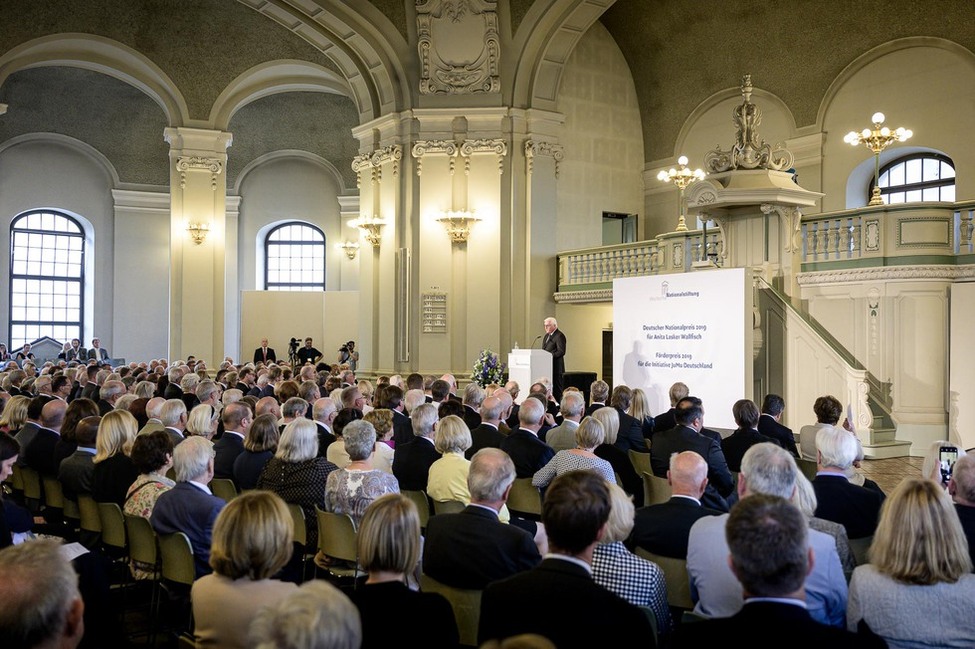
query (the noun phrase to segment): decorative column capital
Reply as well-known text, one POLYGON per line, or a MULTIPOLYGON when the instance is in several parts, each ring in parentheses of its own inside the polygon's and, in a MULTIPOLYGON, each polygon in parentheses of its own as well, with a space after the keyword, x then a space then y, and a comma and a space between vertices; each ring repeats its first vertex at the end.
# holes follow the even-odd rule
POLYGON ((223 171, 224 164, 223 160, 213 157, 191 156, 178 156, 176 164, 176 169, 180 175, 180 186, 185 189, 187 171, 209 171, 211 175, 211 188, 215 191, 217 187, 217 178, 223 171))
POLYGON ((371 169, 373 182, 379 182, 381 178, 381 166, 387 163, 392 163, 392 172, 394 177, 398 176, 400 162, 402 158, 402 145, 390 145, 368 152, 359 154, 354 157, 351 166, 357 177, 357 187, 361 187, 361 176, 363 171, 371 169))
POLYGON ((561 162, 564 158, 564 147, 557 143, 528 139, 525 143, 524 151, 527 161, 527 171, 529 175, 533 172, 533 159, 538 156, 552 157, 555 162, 555 174, 556 180, 559 176, 559 167, 561 162))

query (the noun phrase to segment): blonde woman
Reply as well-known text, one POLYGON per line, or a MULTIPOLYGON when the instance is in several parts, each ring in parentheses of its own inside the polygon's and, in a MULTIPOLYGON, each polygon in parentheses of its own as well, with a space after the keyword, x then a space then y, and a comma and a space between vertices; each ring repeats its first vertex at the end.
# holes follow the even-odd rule
POLYGON ((185 434, 201 436, 207 439, 211 439, 216 432, 219 424, 220 412, 215 408, 208 404, 201 404, 194 407, 191 411, 186 424, 185 434))
POLYGON ((0 415, 0 432, 5 432, 15 437, 27 420, 27 411, 30 398, 21 395, 17 395, 10 398, 3 410, 2 415, 0 415))
POLYGON ((128 489, 138 477, 139 472, 128 455, 137 433, 137 423, 135 417, 127 410, 113 410, 101 418, 96 438, 96 453, 93 459, 94 465, 92 495, 97 502, 116 502, 121 508, 124 504, 128 489))
POLYGON ((551 460, 534 474, 532 484, 539 488, 544 488, 557 476, 570 471, 579 470, 592 470, 600 474, 608 482, 615 483, 615 477, 613 469, 609 462, 600 458, 593 452, 596 447, 604 443, 605 437, 605 430, 601 422, 592 417, 586 417, 580 424, 575 433, 576 441, 576 448, 557 452, 551 460))
POLYGON ((214 573, 202 577, 193 583, 191 594, 196 647, 250 648, 247 635, 250 622, 262 607, 275 604, 297 590, 296 584, 270 578, 288 563, 293 551, 293 530, 291 518, 285 502, 272 492, 252 491, 236 497, 219 513, 214 524, 209 561, 214 573))
POLYGON ((641 425, 643 437, 647 439, 651 437, 654 430, 654 419, 650 411, 649 401, 645 393, 641 388, 633 389, 632 398, 628 414, 638 420, 641 425))
POLYGON ((950 498, 936 482, 925 478, 909 478, 903 480, 885 502, 870 551, 870 564, 855 568, 849 588, 846 626, 855 631, 862 619, 874 633, 885 639, 890 647, 925 647, 958 648, 975 646, 975 627, 971 622, 972 603, 975 599, 975 578, 965 536, 950 498))
POLYGON ((415 570, 419 561, 421 545, 419 516, 413 502, 401 494, 387 494, 373 501, 364 513, 357 537, 359 562, 368 573, 367 582, 352 593, 351 598, 359 610, 363 630, 362 649, 387 649, 394 646, 456 647, 459 643, 459 635, 451 605, 441 594, 412 591, 406 584, 407 576, 415 570))
POLYGON ((454 414, 438 421, 435 428, 434 445, 437 451, 442 454, 441 458, 433 462, 428 471, 427 495, 437 502, 458 501, 467 504, 471 501, 467 483, 470 461, 466 459, 465 452, 472 444, 470 431, 462 419, 454 414))
POLYGON ((377 408, 366 413, 363 420, 372 424, 376 431, 377 441, 374 455, 372 459, 374 467, 392 473, 392 465, 394 444, 392 440, 393 434, 393 414, 391 410, 386 408, 377 408))
POLYGON ((606 406, 596 409, 591 416, 603 424, 605 435, 604 442, 595 448, 594 454, 610 463, 615 473, 619 476, 623 489, 630 495, 636 507, 642 507, 644 503, 643 479, 637 472, 627 452, 616 446, 619 427, 619 415, 615 408, 606 406))

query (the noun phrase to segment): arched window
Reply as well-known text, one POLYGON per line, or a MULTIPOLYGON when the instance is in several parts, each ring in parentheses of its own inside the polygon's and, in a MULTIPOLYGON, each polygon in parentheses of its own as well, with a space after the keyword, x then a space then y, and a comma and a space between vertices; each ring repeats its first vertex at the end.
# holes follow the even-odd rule
POLYGON ((929 153, 921 153, 898 158, 881 168, 878 183, 884 203, 889 204, 920 202, 955 201, 955 171, 952 161, 944 155, 929 153))
POLYGON ((65 214, 51 211, 33 211, 17 217, 11 225, 10 286, 10 343, 13 349, 46 335, 62 342, 83 337, 85 264, 85 236, 83 228, 75 219, 65 214))
POLYGON ((316 227, 298 222, 288 222, 275 227, 267 233, 265 240, 265 290, 318 291, 325 291, 325 237, 323 232, 316 227))

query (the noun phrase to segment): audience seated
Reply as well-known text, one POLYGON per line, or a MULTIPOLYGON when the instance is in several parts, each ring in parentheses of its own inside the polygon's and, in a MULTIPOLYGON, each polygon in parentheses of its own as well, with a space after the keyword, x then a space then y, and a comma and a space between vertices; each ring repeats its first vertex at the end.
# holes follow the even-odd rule
POLYGON ((281 435, 273 458, 268 461, 257 480, 256 488, 274 492, 286 502, 299 505, 304 515, 306 526, 306 545, 311 548, 318 547, 318 525, 315 507, 326 509, 326 485, 328 477, 339 469, 326 459, 318 457, 318 438, 316 425, 310 420, 299 418, 288 424, 281 435))
POLYGON ((563 394, 560 409, 563 419, 562 423, 547 432, 545 442, 557 452, 572 449, 576 448, 576 431, 584 415, 585 409, 585 401, 583 395, 578 392, 570 391, 563 394))
POLYGON ((244 450, 234 459, 233 478, 238 489, 242 491, 256 488, 257 482, 264 468, 274 455, 277 448, 280 433, 275 417, 269 413, 254 418, 249 427, 243 444, 244 450))
POLYGON ((678 403, 689 395, 689 389, 687 385, 682 382, 675 382, 669 389, 668 394, 671 406, 669 410, 663 413, 658 414, 654 419, 654 432, 669 430, 677 426, 676 415, 676 407, 678 403))
POLYGON ((592 553, 592 573, 594 582, 636 606, 647 607, 655 614, 658 636, 667 637, 673 629, 668 601, 664 573, 657 564, 632 554, 622 543, 629 536, 634 524, 634 506, 621 487, 613 483, 607 483, 610 492, 611 510, 602 537, 592 553))
POLYGON ((262 607, 275 604, 298 589, 295 584, 274 579, 273 575, 283 568, 291 556, 293 536, 291 516, 284 502, 276 495, 266 491, 257 490, 237 496, 218 515, 214 524, 209 563, 214 572, 195 581, 191 593, 196 647, 249 648, 248 625, 262 607))
MULTIPOLYGON (((729 548, 725 537, 728 515, 698 519, 691 529, 688 542, 687 567, 696 613, 710 617, 727 617, 739 611, 743 603, 741 586, 729 567, 727 560, 729 548)), ((809 613, 814 620, 831 626, 844 627, 847 596, 847 586, 833 537, 810 529, 807 538, 809 547, 816 555, 806 582, 806 597, 809 613)), ((790 500, 796 488, 798 469, 794 459, 787 451, 772 443, 762 443, 751 447, 744 456, 738 482, 738 492, 741 501, 758 494, 771 495, 790 500)))
POLYGON ((936 482, 923 478, 904 478, 884 505, 879 523, 870 550, 870 563, 855 568, 850 584, 847 624, 852 631, 862 622, 894 647, 975 647, 975 629, 971 620, 972 603, 975 599, 975 577, 967 543, 956 512, 947 496, 936 482))
POLYGON ((437 406, 431 403, 416 406, 410 414, 414 439, 404 444, 398 444, 395 450, 392 468, 401 490, 426 491, 430 466, 441 456, 435 447, 435 426, 438 420, 437 406))
POLYGON ((758 431, 762 434, 773 439, 777 443, 798 458, 799 453, 792 430, 781 424, 781 420, 785 407, 785 403, 781 396, 769 393, 765 397, 762 404, 761 415, 758 424, 758 431))
POLYGON ((369 422, 359 420, 349 423, 343 430, 343 439, 351 461, 347 467, 337 469, 328 475, 325 485, 325 510, 330 512, 349 515, 358 526, 368 504, 384 494, 400 492, 399 485, 395 476, 373 467, 370 459, 375 451, 376 443, 375 429, 369 422))
POLYGON ((641 423, 642 433, 645 439, 651 439, 655 428, 655 421, 650 410, 649 400, 644 389, 637 388, 632 391, 631 405, 627 413, 641 423))
POLYGON ((605 432, 601 422, 594 418, 589 417, 582 421, 575 432, 576 446, 571 449, 556 452, 552 459, 537 471, 532 478, 532 483, 535 487, 544 488, 557 476, 573 470, 591 470, 599 474, 608 482, 616 482, 613 469, 609 462, 600 458, 594 454, 593 450, 604 442, 605 432))
MULTIPOLYGON (((90 400, 84 399, 78 399, 68 404, 60 430, 60 437, 55 447, 54 456, 54 464, 59 467, 62 461, 72 455, 77 449, 77 425, 83 418, 99 416, 99 412, 96 404, 90 400)), ((94 449, 94 438, 89 442, 88 447, 94 449)), ((93 451, 88 455, 94 455, 93 451)), ((58 473, 60 475, 60 467, 58 473)))
POLYGON ((451 604, 441 594, 416 592, 407 587, 406 580, 417 569, 421 543, 419 518, 415 505, 406 497, 392 492, 375 499, 365 510, 357 535, 359 563, 368 574, 365 584, 355 589, 350 598, 359 610, 363 630, 362 649, 388 649, 394 646, 417 647, 456 647, 460 641, 451 604))
MULTIPOLYGON (((132 446, 131 457, 134 466, 139 475, 128 489, 122 513, 149 519, 159 496, 175 487, 175 482, 166 476, 167 471, 173 466, 173 447, 171 439, 164 431, 158 430, 147 434, 137 436, 132 446)), ((149 578, 155 573, 153 566, 132 562, 131 567, 133 575, 138 579, 149 578)))
POLYGON ((67 405, 64 401, 52 399, 43 406, 37 431, 28 444, 21 449, 26 465, 34 469, 42 476, 57 477, 59 467, 55 460, 55 449, 60 437, 60 429, 63 422, 67 405))
POLYGON ((457 588, 481 590, 489 583, 532 568, 541 561, 540 553, 531 533, 515 525, 505 525, 500 521, 499 512, 503 510, 515 476, 514 466, 509 456, 499 449, 485 448, 475 454, 470 463, 467 482, 471 502, 461 513, 432 516, 428 522, 423 550, 423 571, 438 581, 457 588))
MULTIPOLYGON (((736 504, 727 520, 724 541, 730 553, 730 569, 743 602, 739 610, 729 617, 680 625, 672 644, 675 649, 721 646, 739 639, 753 649, 767 649, 791 646, 870 649, 887 646, 883 641, 869 634, 856 634, 820 623, 805 607, 804 581, 820 555, 810 548, 805 520, 799 511, 783 497, 767 494, 754 494, 736 504)), ((787 451, 776 446, 790 458, 787 451)))
POLYGON ((870 536, 874 533, 885 496, 879 489, 872 489, 854 484, 847 478, 847 472, 852 466, 858 452, 858 443, 855 436, 845 429, 829 426, 820 428, 816 435, 816 445, 818 457, 818 469, 813 485, 818 502, 816 517, 836 522, 845 526, 849 539, 857 539, 870 536))
POLYGON ((609 462, 614 472, 618 477, 624 489, 633 500, 635 506, 640 507, 644 506, 644 491, 643 478, 637 471, 628 453, 615 445, 619 426, 619 416, 615 409, 607 406, 595 410, 590 416, 602 423, 605 435, 603 443, 597 446, 593 451, 596 456, 609 462))
POLYGON ((215 456, 214 464, 215 468, 215 478, 228 479, 234 479, 234 464, 237 458, 244 450, 244 442, 249 428, 253 419, 250 409, 243 403, 232 403, 224 407, 221 416, 224 431, 219 440, 214 444, 215 456))
POLYGON ((61 461, 58 474, 58 479, 62 486, 64 495, 70 499, 76 500, 79 494, 91 494, 93 486, 94 474, 94 457, 97 452, 96 446, 97 434, 101 419, 97 416, 89 416, 79 421, 74 427, 74 436, 77 447, 73 453, 61 461))
POLYGON ((960 456, 955 463, 948 485, 948 492, 953 499, 956 512, 968 543, 969 553, 974 566, 975 564, 975 454, 967 453, 960 456))
POLYGON ((471 382, 465 387, 463 399, 464 412, 462 419, 471 431, 481 424, 481 418, 479 410, 486 395, 484 388, 475 382, 471 382))
POLYGON ((721 447, 726 459, 730 471, 736 472, 740 471, 741 459, 749 447, 755 444, 765 442, 778 443, 774 440, 759 433, 757 429, 760 414, 755 403, 747 399, 743 399, 736 402, 732 408, 733 417, 738 427, 731 435, 721 440, 721 447))
POLYGON ((96 439, 96 454, 93 459, 94 465, 92 488, 92 495, 97 502, 113 502, 123 507, 129 487, 138 476, 138 471, 127 454, 136 436, 137 426, 135 418, 130 412, 113 410, 101 418, 96 439))
POLYGON ((363 420, 372 424, 376 431, 377 439, 377 445, 376 454, 373 460, 376 467, 381 469, 392 474, 391 468, 395 443, 393 439, 394 432, 393 427, 393 412, 385 408, 374 408, 364 415, 363 420), (380 444, 385 445, 389 450, 379 448, 380 444))
POLYGON ((346 595, 330 583, 320 580, 312 580, 276 603, 260 609, 251 623, 248 635, 250 648, 255 649, 360 649, 362 640, 362 627, 358 611, 346 595))
POLYGON ((465 422, 458 416, 449 416, 438 421, 436 425, 434 438, 435 448, 442 455, 430 467, 426 493, 432 500, 441 502, 452 501, 462 502, 466 505, 471 500, 467 485, 470 462, 464 455, 471 444, 471 434, 465 422))
POLYGON ((492 395, 484 398, 480 407, 480 424, 471 430, 472 443, 465 453, 466 459, 471 459, 475 453, 484 448, 500 448, 504 435, 501 431, 504 407, 504 402, 497 396, 492 395))
POLYGON ((655 646, 651 624, 642 611, 596 584, 591 577, 592 554, 609 517, 610 501, 608 485, 602 477, 592 471, 572 471, 556 478, 547 491, 542 509, 542 518, 549 540, 551 552, 536 568, 490 584, 482 595, 478 642, 500 640, 523 633, 536 633, 550 639, 559 649, 586 648, 606 645, 608 631, 618 638, 625 638, 645 646, 655 646), (575 623, 566 617, 574 613, 588 618, 581 623, 575 623))
POLYGON ((537 471, 550 461, 555 454, 554 450, 543 442, 538 436, 538 432, 542 425, 545 414, 545 405, 540 401, 529 397, 521 405, 518 415, 519 427, 502 440, 501 448, 511 456, 516 468, 517 478, 532 478, 537 471))
POLYGON ((624 385, 618 385, 613 389, 609 405, 617 410, 620 422, 616 446, 624 451, 632 450, 640 452, 648 452, 643 431, 643 422, 636 419, 627 413, 632 403, 632 392, 630 388, 624 385))
POLYGON ((845 575, 848 581, 856 564, 856 558, 850 546, 846 531, 841 524, 816 517, 815 513, 818 503, 812 483, 801 472, 797 475, 796 488, 792 502, 806 518, 809 529, 814 530, 828 534, 834 538, 838 555, 845 575))
POLYGON ((700 518, 719 515, 721 512, 703 506, 700 501, 707 484, 707 464, 700 455, 692 451, 685 451, 671 456, 667 478, 672 490, 671 498, 667 502, 636 509, 633 529, 626 545, 632 549, 640 547, 654 554, 680 559, 687 559, 688 538, 692 526, 700 518))
POLYGON ((213 495, 208 486, 213 476, 213 452, 212 443, 204 437, 192 436, 176 446, 173 453, 176 485, 158 497, 149 520, 157 534, 184 533, 189 538, 194 555, 197 578, 210 572, 209 559, 212 530, 217 516, 226 504, 224 500, 213 495))
MULTIPOLYGON (((379 433, 372 422, 389 411, 384 410, 378 414, 372 414, 377 411, 373 408, 367 415, 369 422, 376 434, 376 441, 370 461, 372 468, 391 474, 394 455, 394 449, 380 439, 379 433)), ((344 438, 344 430, 346 426, 342 426, 342 436, 328 446, 326 454, 330 462, 341 468, 347 467, 352 461, 350 454, 346 448, 344 438)), ((389 432, 389 423, 388 418, 385 422, 385 430, 389 432)), ((363 416, 358 419, 366 420, 363 416)), ((352 412, 359 412, 353 408, 352 412)))

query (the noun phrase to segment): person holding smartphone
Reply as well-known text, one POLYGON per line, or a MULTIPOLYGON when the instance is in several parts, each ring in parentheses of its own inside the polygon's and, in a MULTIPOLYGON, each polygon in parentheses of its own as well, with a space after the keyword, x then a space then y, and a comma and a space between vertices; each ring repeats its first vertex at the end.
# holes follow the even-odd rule
POLYGON ((925 456, 920 476, 938 483, 944 489, 946 489, 956 461, 965 452, 956 445, 948 440, 935 440, 930 446, 925 456))

